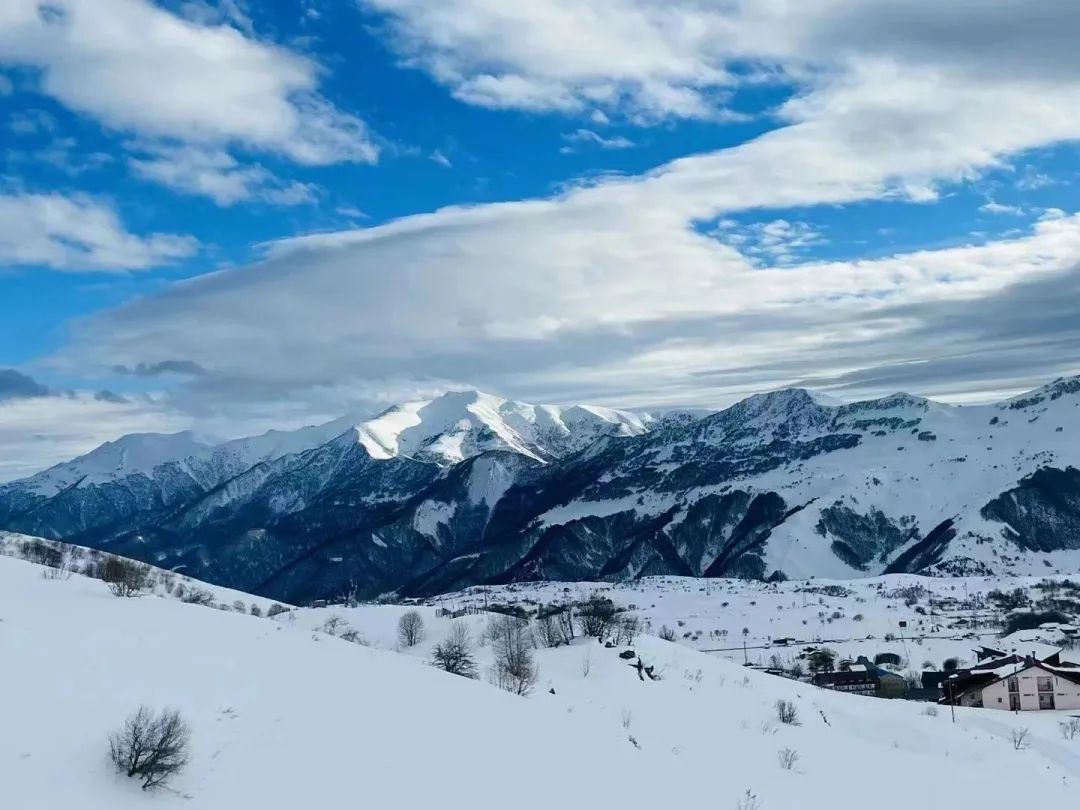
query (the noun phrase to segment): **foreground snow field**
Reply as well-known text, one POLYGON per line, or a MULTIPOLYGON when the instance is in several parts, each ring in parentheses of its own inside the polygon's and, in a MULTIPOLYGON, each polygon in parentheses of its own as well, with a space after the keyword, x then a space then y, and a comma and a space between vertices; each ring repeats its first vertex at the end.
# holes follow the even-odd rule
MULTIPOLYGON (((394 651, 396 621, 405 607, 306 610, 266 620, 150 596, 118 600, 97 580, 46 580, 39 565, 0 557, 0 779, 4 807, 114 809, 171 805, 211 809, 364 806, 504 808, 789 808, 936 807, 963 801, 996 807, 1022 802, 1074 802, 1080 777, 1080 740, 1064 741, 1056 728, 1061 715, 1018 716, 972 710, 925 715, 920 704, 843 695, 745 670, 730 662, 648 636, 634 640, 634 650, 663 677, 644 682, 618 653, 590 641, 536 653, 541 675, 531 698, 517 698, 487 684, 437 672, 425 661, 453 624, 423 607, 427 639, 404 654, 394 651), (192 763, 167 789, 149 795, 111 770, 104 739, 140 703, 179 708, 193 729, 192 763), (332 615, 350 623, 373 647, 364 647, 317 631, 332 615), (801 717, 798 727, 778 724, 774 704, 779 698, 794 701, 801 717), (1014 751, 1010 734, 1017 727, 1030 728, 1031 747, 1014 751), (785 747, 799 754, 793 770, 781 770, 777 756, 785 747)), ((487 617, 465 617, 477 638, 487 617)), ((477 655, 484 670, 491 652, 482 647, 477 655)))

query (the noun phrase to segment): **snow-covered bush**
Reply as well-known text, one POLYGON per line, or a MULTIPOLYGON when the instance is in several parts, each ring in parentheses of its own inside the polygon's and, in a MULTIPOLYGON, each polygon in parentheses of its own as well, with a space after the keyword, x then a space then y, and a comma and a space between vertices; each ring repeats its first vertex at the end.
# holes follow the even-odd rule
POLYGON ((469 678, 477 678, 477 666, 473 655, 471 635, 466 624, 457 621, 452 627, 446 638, 434 647, 432 658, 432 665, 449 673, 469 678))
POLYGON ((110 556, 102 564, 100 570, 100 577, 106 584, 113 595, 119 597, 131 597, 137 595, 149 586, 149 571, 148 567, 132 560, 120 557, 110 556))

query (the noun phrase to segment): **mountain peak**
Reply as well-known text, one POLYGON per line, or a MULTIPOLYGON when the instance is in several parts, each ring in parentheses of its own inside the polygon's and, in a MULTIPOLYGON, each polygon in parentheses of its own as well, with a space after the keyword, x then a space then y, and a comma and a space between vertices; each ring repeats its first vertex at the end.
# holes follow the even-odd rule
POLYGON ((356 438, 373 458, 387 458, 401 454, 441 464, 454 463, 489 450, 510 450, 540 461, 548 461, 584 447, 604 435, 632 436, 647 432, 645 419, 632 413, 589 406, 534 405, 509 400, 477 390, 450 391, 434 399, 398 405, 355 427, 356 438))

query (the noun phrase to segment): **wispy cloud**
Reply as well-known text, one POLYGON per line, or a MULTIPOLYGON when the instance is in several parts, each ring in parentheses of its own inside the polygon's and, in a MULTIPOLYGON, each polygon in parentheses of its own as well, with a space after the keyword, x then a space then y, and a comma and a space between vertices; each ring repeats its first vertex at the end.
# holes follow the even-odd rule
POLYGON ((562 134, 562 140, 567 144, 560 148, 560 152, 568 154, 578 151, 585 146, 591 146, 606 150, 618 150, 631 148, 635 146, 634 142, 623 136, 616 136, 606 137, 588 129, 581 128, 573 132, 562 134))

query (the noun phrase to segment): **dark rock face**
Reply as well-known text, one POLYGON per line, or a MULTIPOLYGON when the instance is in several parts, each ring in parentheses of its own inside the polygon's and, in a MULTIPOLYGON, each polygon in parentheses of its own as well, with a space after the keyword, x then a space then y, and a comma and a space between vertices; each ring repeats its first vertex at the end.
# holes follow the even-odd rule
POLYGON ((819 520, 815 528, 820 535, 834 538, 831 545, 833 552, 851 566, 860 570, 866 570, 871 562, 885 562, 891 553, 917 536, 913 518, 903 519, 897 524, 877 509, 872 509, 866 514, 861 514, 838 502, 821 510, 819 520))
POLYGON ((1069 466, 1064 470, 1052 467, 1044 467, 1019 482, 1017 486, 1005 492, 984 506, 981 513, 984 518, 1006 524, 1003 533, 1024 549, 1040 552, 1080 548, 1080 470, 1069 466))
POLYGON ((885 569, 885 573, 911 573, 920 571, 939 561, 948 543, 956 537, 956 531, 953 520, 949 519, 942 522, 933 528, 927 535, 904 551, 885 569))

